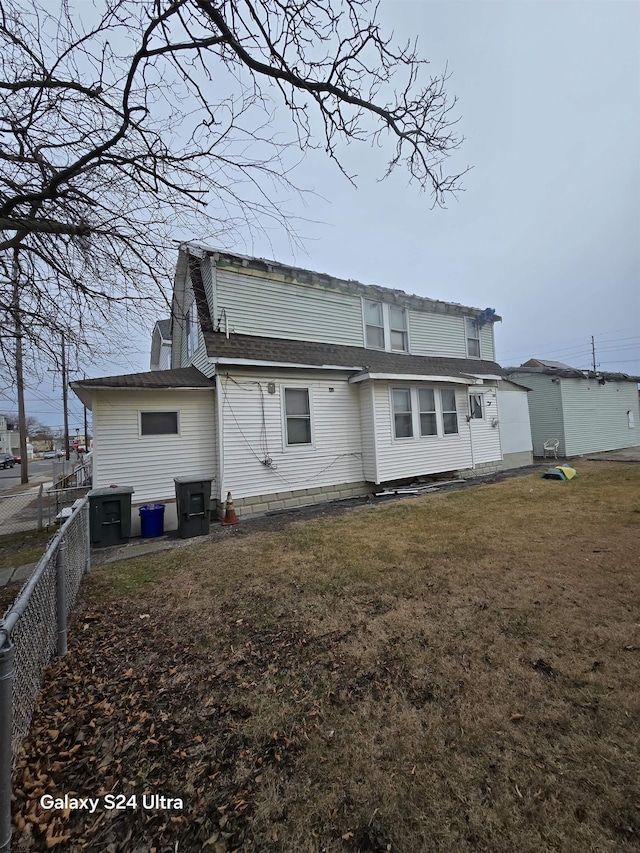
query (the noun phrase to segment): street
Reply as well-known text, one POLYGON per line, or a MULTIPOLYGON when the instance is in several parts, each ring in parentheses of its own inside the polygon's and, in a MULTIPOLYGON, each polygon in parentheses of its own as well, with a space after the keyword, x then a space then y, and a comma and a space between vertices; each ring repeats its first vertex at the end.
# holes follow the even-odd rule
MULTIPOLYGON (((0 493, 5 492, 15 486, 20 485, 21 472, 21 468, 20 464, 16 463, 13 468, 5 469, 0 469, 0 493)), ((53 475, 53 460, 32 460, 29 464, 29 479, 34 478, 39 475, 53 475)))

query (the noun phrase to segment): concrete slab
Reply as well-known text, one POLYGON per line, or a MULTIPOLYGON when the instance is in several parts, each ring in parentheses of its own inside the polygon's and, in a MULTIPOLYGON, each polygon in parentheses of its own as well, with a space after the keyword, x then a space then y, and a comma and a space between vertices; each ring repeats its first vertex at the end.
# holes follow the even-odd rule
POLYGON ((8 585, 11 581, 14 570, 13 566, 5 569, 0 569, 0 588, 8 585))
POLYGON ((26 564, 22 566, 15 569, 12 576, 11 581, 13 583, 19 582, 24 583, 30 577, 37 565, 37 563, 30 564, 26 564))

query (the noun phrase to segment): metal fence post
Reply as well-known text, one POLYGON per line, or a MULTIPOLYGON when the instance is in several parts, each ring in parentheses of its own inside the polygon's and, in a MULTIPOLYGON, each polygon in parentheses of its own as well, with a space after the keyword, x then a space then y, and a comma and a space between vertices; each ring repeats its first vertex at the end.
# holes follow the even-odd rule
POLYGON ((12 702, 14 671, 14 662, 15 650, 8 632, 0 628, 0 807, 0 853, 9 853, 11 841, 11 790, 12 768, 12 702))
POLYGON ((62 537, 56 557, 56 595, 57 617, 57 655, 64 656, 67 652, 67 602, 66 579, 66 540, 62 537))
POLYGON ((37 509, 38 517, 38 524, 37 529, 40 533, 43 529, 43 484, 41 484, 38 493, 37 509))
POLYGON ((85 505, 83 508, 83 542, 85 550, 85 573, 89 572, 91 568, 91 547, 90 524, 90 500, 87 498, 85 505))

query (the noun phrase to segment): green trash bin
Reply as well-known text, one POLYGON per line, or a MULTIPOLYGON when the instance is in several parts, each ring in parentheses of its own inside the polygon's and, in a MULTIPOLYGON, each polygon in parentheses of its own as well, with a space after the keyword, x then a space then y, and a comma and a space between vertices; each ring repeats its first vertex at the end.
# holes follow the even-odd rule
POLYGON ((131 533, 131 496, 135 490, 130 486, 118 486, 93 489, 88 493, 90 516, 90 537, 92 547, 105 547, 124 543, 129 540, 131 533))
POLYGON ((188 538, 208 534, 210 530, 211 479, 195 480, 191 478, 174 478, 176 493, 176 501, 178 521, 178 533, 181 538, 188 538))

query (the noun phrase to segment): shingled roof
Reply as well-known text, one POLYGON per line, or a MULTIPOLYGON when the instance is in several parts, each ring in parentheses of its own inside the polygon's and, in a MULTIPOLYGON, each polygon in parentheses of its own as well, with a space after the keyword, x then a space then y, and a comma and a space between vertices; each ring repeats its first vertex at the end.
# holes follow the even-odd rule
POLYGON ((420 356, 342 345, 234 334, 227 338, 225 333, 204 333, 208 356, 220 363, 235 363, 239 360, 249 363, 336 368, 352 371, 401 375, 443 375, 450 376, 473 375, 493 375, 504 376, 504 370, 495 362, 476 359, 420 356))

